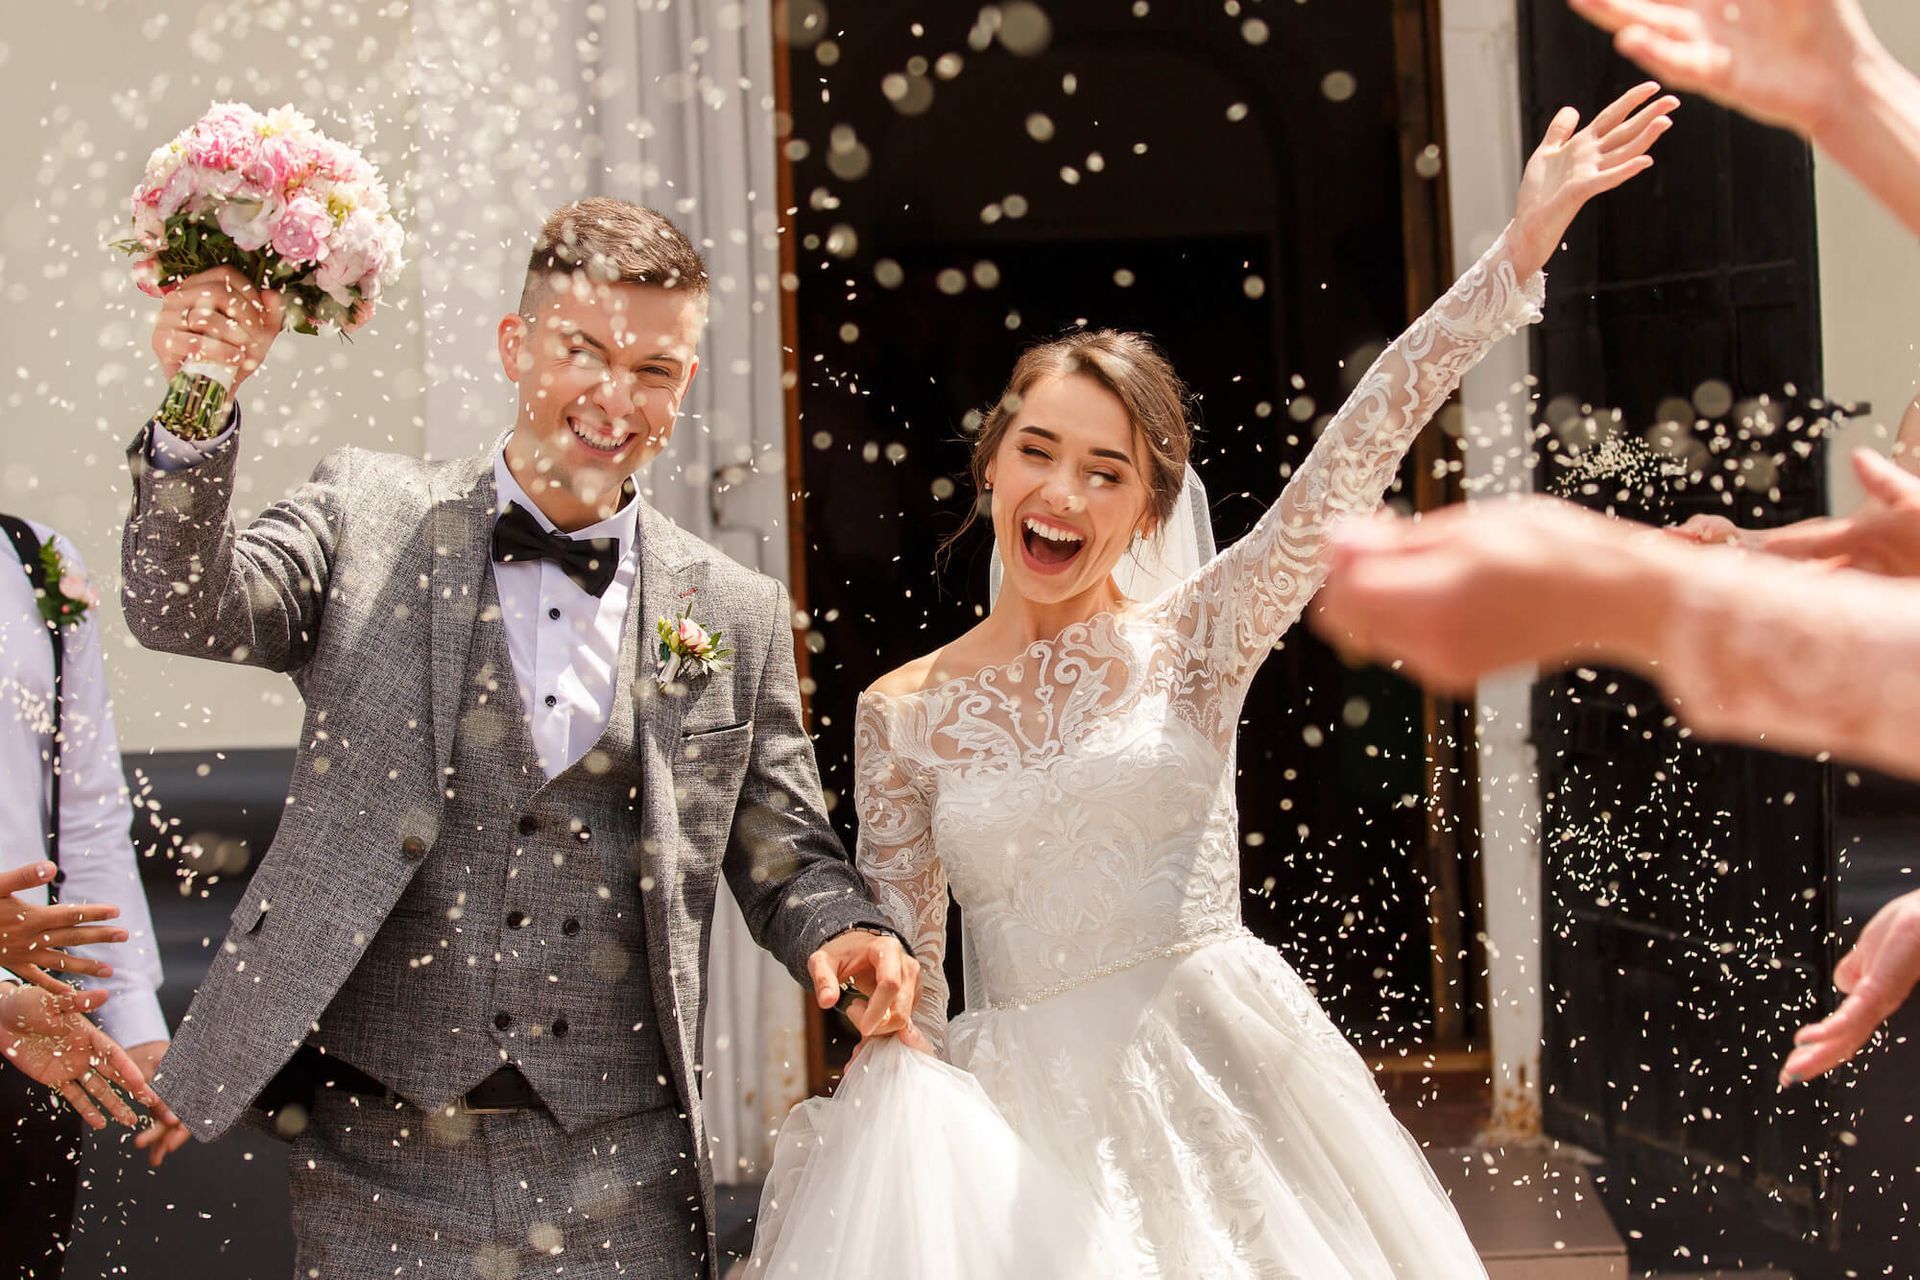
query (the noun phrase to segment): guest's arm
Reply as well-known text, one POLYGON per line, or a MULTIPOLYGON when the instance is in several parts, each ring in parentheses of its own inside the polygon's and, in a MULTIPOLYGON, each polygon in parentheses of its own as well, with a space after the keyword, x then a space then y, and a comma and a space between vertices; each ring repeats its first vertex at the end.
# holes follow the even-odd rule
POLYGON ((1764 122, 1794 129, 1829 153, 1911 228, 1920 233, 1920 83, 1886 51, 1872 32, 1856 0, 1584 0, 1568 0, 1573 10, 1614 34, 1617 49, 1672 87, 1699 92, 1764 122))

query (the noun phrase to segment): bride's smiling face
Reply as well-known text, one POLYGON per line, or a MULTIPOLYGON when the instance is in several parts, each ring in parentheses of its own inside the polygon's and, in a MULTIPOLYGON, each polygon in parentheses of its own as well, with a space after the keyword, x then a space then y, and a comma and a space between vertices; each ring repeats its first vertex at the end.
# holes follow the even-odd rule
POLYGON ((1138 435, 1121 401, 1093 377, 1077 373, 1040 379, 1030 387, 988 464, 986 477, 991 487, 991 519, 1006 575, 1004 588, 1038 604, 1060 604, 1101 587, 1138 532, 1151 532, 1150 497, 1138 435))

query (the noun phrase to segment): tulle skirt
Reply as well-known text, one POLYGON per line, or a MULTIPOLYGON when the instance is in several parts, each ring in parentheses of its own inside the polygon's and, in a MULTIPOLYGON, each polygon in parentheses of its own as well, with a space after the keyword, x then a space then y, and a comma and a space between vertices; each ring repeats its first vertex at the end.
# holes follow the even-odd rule
POLYGON ((1392 1116, 1365 1065, 1277 952, 1246 935, 1129 969, 1027 1007, 965 1014, 949 1027, 950 1065, 887 1040, 864 1047, 833 1098, 805 1103, 783 1128, 764 1196, 751 1275, 849 1280, 900 1276, 926 1280, 1085 1276, 1194 1280, 1237 1277, 1355 1280, 1483 1278, 1484 1269, 1417 1145, 1392 1116))

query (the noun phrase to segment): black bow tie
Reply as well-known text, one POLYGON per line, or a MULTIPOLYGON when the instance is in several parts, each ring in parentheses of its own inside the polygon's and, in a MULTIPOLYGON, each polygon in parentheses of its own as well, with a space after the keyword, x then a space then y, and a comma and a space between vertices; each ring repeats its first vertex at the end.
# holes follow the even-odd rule
POLYGON ((597 597, 603 595, 615 576, 619 553, 619 540, 611 537, 576 539, 548 531, 533 514, 516 503, 510 502, 505 513, 498 518, 493 530, 491 552, 494 561, 508 563, 548 560, 554 561, 579 588, 597 597))

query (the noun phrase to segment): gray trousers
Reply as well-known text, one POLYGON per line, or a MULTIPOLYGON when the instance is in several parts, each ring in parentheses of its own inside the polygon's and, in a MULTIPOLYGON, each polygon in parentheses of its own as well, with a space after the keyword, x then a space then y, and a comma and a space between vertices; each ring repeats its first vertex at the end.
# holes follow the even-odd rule
POLYGON ((649 1110, 567 1134, 544 1109, 491 1115, 429 1115, 409 1105, 323 1091, 308 1124, 294 1141, 289 1163, 297 1280, 368 1280, 377 1276, 427 1280, 502 1280, 563 1275, 571 1280, 623 1277, 700 1280, 706 1275, 705 1235, 689 1126, 674 1107, 649 1110))

